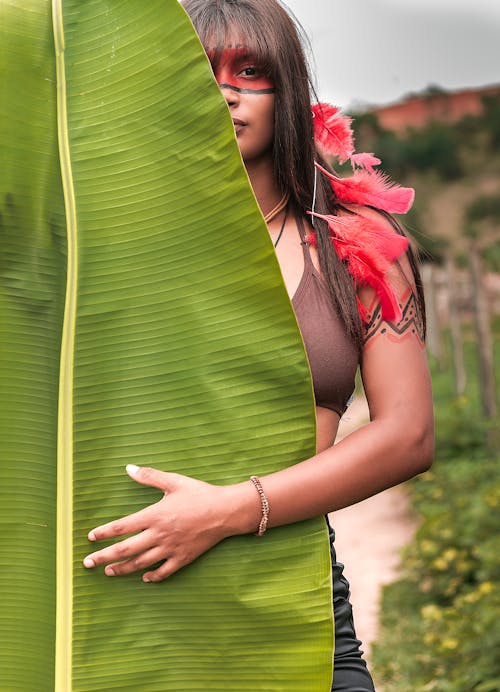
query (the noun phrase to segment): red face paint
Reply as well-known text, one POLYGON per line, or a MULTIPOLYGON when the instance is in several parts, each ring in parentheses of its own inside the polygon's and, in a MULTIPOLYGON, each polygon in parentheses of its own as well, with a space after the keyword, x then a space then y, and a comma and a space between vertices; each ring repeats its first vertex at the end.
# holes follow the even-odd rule
MULTIPOLYGON (((223 50, 214 70, 215 77, 221 89, 227 88, 240 93, 257 95, 274 93, 275 89, 273 81, 267 76, 254 58, 246 52, 245 48, 228 48, 223 50)), ((209 60, 214 53, 213 51, 208 53, 209 60)))

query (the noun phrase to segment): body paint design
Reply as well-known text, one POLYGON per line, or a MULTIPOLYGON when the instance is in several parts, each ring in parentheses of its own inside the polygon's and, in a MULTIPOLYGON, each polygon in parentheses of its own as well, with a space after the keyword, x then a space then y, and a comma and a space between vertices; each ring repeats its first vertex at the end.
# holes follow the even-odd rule
MULTIPOLYGON (((274 83, 259 66, 255 58, 247 52, 244 47, 229 48, 224 49, 216 59, 216 63, 213 67, 215 77, 220 89, 230 89, 238 93, 258 95, 275 93, 274 83)), ((217 54, 217 51, 209 51, 208 56, 212 61, 212 56, 217 54)))
POLYGON ((226 83, 218 83, 219 89, 226 89, 224 88, 230 89, 238 93, 249 94, 271 94, 276 92, 275 88, 266 88, 258 89, 242 88, 232 84, 226 83))
POLYGON ((368 320, 366 327, 364 342, 365 347, 379 338, 385 337, 394 343, 399 343, 411 338, 416 338, 420 345, 424 348, 423 326, 416 303, 416 298, 412 290, 408 289, 400 298, 400 304, 402 312, 402 319, 396 323, 382 320, 380 304, 376 298, 368 310, 368 320))

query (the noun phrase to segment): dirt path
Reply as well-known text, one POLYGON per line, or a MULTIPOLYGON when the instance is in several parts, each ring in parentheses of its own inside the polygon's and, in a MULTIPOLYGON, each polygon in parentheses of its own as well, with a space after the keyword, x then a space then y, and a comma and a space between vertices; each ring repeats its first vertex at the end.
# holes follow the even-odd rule
MULTIPOLYGON (((416 528, 416 519, 411 513, 405 489, 397 486, 353 506, 331 514, 330 519, 336 531, 336 548, 339 561, 346 565, 345 574, 350 583, 355 623, 358 637, 362 640, 365 652, 369 659, 370 647, 378 632, 378 616, 382 586, 396 579, 400 560, 400 551, 411 539, 416 528)), ((343 437, 368 420, 368 410, 365 399, 360 397, 354 400, 341 422, 338 436, 343 437)))

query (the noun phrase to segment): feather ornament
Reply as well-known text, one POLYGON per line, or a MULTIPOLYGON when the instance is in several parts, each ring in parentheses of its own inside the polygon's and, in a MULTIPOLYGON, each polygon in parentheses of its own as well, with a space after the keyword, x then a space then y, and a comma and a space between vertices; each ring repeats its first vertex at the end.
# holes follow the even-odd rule
MULTIPOLYGON (((346 265, 357 287, 366 286, 373 288, 380 302, 382 318, 387 321, 399 322, 402 317, 401 309, 395 292, 387 276, 392 263, 406 252, 410 241, 404 236, 399 235, 387 226, 385 219, 378 220, 374 218, 356 214, 337 216, 309 212, 314 216, 327 222, 332 242, 339 257, 346 265)), ((366 308, 358 301, 358 305, 362 319, 367 319, 366 308)), ((308 236, 307 241, 314 245, 316 244, 316 237, 314 232, 308 236)))
POLYGON ((349 160, 354 171, 352 177, 340 177, 328 171, 318 164, 315 164, 319 170, 330 178, 331 185, 339 202, 372 206, 390 213, 404 214, 411 208, 414 198, 414 190, 394 183, 385 173, 373 169, 382 163, 373 153, 355 153, 352 126, 352 119, 342 114, 337 107, 326 103, 318 103, 311 106, 313 116, 314 138, 317 149, 325 157, 336 157, 341 164, 349 160))
POLYGON ((328 171, 316 163, 317 168, 330 179, 331 185, 339 202, 372 206, 390 213, 404 214, 411 208, 414 198, 414 189, 403 187, 395 183, 385 174, 379 171, 370 172, 369 170, 356 169, 351 177, 341 178, 328 171))
POLYGON ((367 169, 370 173, 374 173, 373 167, 381 164, 381 160, 379 158, 375 157, 373 153, 356 153, 350 156, 350 160, 354 171, 356 167, 367 169))
MULTIPOLYGON (((382 161, 372 153, 355 153, 351 119, 341 114, 336 107, 323 103, 312 105, 315 144, 320 154, 327 158, 336 157, 341 164, 349 159, 354 173, 349 177, 340 177, 317 163, 315 168, 328 177, 337 202, 372 207, 389 213, 404 214, 410 209, 414 199, 414 190, 397 185, 384 173, 375 169, 382 161)), ((318 214, 313 211, 310 216, 323 219, 328 224, 331 240, 338 256, 346 265, 357 287, 368 286, 374 290, 380 302, 382 318, 387 321, 401 321, 402 315, 397 296, 388 277, 391 265, 405 253, 409 244, 408 239, 392 230, 382 215, 343 214, 339 216, 318 214)), ((358 306, 362 319, 367 319, 367 310, 358 299, 358 306)), ((313 231, 307 240, 316 245, 316 237, 313 231)))
POLYGON ((352 119, 341 114, 338 108, 329 104, 323 103, 318 103, 311 106, 313 116, 314 138, 317 148, 324 157, 336 157, 341 164, 350 159, 354 151, 354 137, 351 125, 352 119))

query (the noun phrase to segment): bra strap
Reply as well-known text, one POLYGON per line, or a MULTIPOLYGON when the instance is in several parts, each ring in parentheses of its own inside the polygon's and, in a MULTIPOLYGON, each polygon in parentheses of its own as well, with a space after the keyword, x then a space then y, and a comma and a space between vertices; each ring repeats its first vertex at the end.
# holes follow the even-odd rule
POLYGON ((306 234, 303 217, 300 214, 296 214, 296 221, 299 233, 301 239, 301 243, 303 252, 305 265, 314 268, 310 252, 309 244, 306 240, 306 234))

